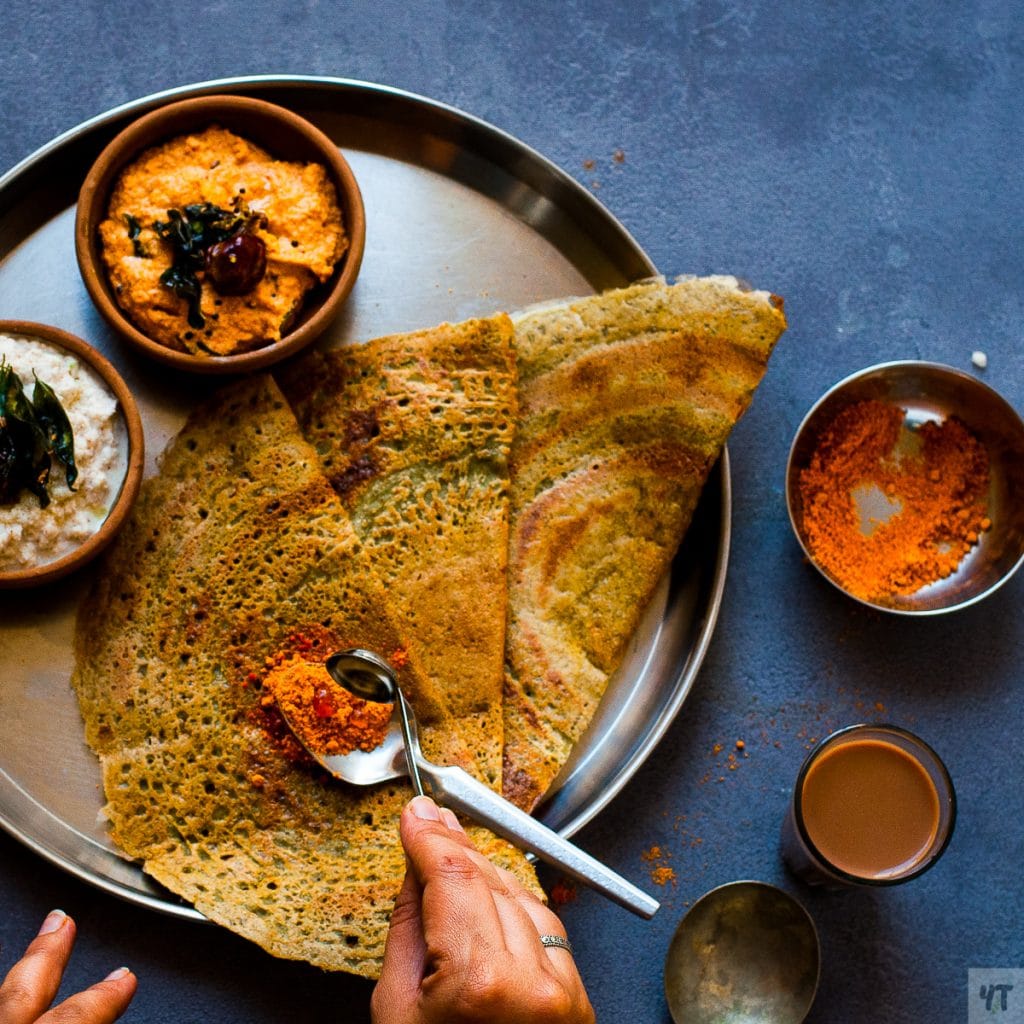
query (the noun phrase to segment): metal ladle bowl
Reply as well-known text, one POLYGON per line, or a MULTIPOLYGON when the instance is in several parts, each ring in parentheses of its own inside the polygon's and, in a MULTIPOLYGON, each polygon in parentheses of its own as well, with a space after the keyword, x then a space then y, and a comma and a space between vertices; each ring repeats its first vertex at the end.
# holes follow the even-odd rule
POLYGON ((664 984, 669 1009, 675 1024, 798 1024, 805 1020, 816 995, 820 970, 819 940, 813 921, 800 903, 782 890, 758 881, 737 881, 715 888, 698 900, 681 921, 672 939, 665 961, 664 984))

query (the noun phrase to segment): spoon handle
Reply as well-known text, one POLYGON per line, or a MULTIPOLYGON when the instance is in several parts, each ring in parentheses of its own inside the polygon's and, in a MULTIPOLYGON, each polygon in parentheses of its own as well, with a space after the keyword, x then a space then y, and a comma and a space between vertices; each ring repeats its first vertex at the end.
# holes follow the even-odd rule
POLYGON ((658 902, 618 874, 481 783, 458 767, 440 767, 418 757, 419 772, 429 781, 435 800, 469 817, 543 860, 558 867, 568 875, 600 892, 615 902, 643 918, 650 919, 660 906, 658 902))

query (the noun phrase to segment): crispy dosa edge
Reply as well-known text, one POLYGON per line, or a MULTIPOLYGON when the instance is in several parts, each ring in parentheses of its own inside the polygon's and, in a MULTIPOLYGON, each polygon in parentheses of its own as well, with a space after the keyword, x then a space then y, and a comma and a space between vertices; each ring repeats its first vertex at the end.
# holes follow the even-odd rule
POLYGON ((538 310, 515 317, 515 342, 520 382, 520 416, 511 456, 511 521, 508 630, 506 648, 504 795, 527 810, 537 805, 587 727, 641 617, 686 532, 705 481, 732 428, 748 406, 785 322, 780 301, 764 292, 744 291, 733 278, 687 279, 671 286, 657 280, 538 310))
MULTIPOLYGON (((314 625, 330 632, 338 644, 392 652, 403 645, 385 613, 385 596, 361 564, 361 545, 278 389, 268 376, 231 385, 195 412, 165 454, 159 475, 145 482, 135 514, 113 546, 77 617, 74 679, 89 742, 100 756, 112 839, 154 877, 209 917, 279 955, 370 977, 378 976, 391 906, 405 867, 396 827, 408 790, 397 785, 355 790, 287 759, 261 726, 260 693, 249 681, 292 634, 314 625)), ((473 838, 538 892, 533 870, 520 853, 477 828, 473 838)), ((407 693, 417 692, 420 672, 413 657, 399 678, 407 693)))
POLYGON ((423 721, 437 725, 425 752, 441 763, 459 765, 496 788, 500 788, 503 744, 502 700, 508 556, 508 456, 516 418, 516 380, 510 318, 502 314, 381 338, 303 357, 278 376, 305 435, 321 456, 324 470, 348 511, 363 546, 363 555, 388 591, 390 607, 427 677, 418 710, 423 721))

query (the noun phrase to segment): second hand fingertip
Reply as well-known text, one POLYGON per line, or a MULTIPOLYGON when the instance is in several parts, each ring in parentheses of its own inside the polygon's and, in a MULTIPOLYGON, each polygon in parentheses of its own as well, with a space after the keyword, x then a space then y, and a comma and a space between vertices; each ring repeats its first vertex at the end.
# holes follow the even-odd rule
POLYGON ((131 973, 130 968, 123 966, 109 973, 103 980, 106 981, 115 981, 125 977, 131 973))
POLYGON ((39 930, 38 935, 44 935, 51 934, 57 931, 64 925, 68 918, 66 913, 59 909, 55 909, 50 912, 44 920, 39 930))

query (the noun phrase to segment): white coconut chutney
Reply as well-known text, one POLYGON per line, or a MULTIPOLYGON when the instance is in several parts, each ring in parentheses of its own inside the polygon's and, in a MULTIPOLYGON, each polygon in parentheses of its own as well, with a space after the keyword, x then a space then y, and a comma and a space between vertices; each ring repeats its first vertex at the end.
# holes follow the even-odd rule
POLYGON ((72 491, 67 487, 62 466, 55 462, 47 484, 51 503, 43 510, 37 497, 26 490, 14 505, 0 505, 0 573, 46 565, 74 551, 100 528, 116 500, 126 475, 128 450, 127 431, 115 397, 101 377, 73 353, 39 339, 0 333, 0 358, 10 364, 21 379, 27 395, 31 395, 36 377, 50 386, 57 395, 72 426, 78 478, 72 491))

